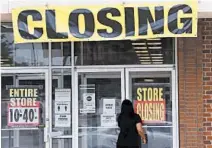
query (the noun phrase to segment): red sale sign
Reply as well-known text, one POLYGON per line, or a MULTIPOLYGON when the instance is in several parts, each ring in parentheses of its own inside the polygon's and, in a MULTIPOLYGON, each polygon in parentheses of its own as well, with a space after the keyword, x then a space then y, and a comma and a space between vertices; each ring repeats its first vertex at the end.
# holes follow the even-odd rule
POLYGON ((8 126, 38 126, 39 124, 39 110, 40 106, 38 102, 37 105, 38 106, 12 106, 8 105, 8 126))
POLYGON ((135 101, 134 104, 135 112, 140 115, 140 116, 143 121, 143 123, 162 123, 166 122, 166 105, 165 100, 161 101, 135 101))
POLYGON ((38 93, 38 89, 36 88, 11 88, 9 89, 10 101, 8 105, 8 126, 11 127, 35 127, 39 125, 40 123, 40 103, 41 102, 37 101, 38 93))
POLYGON ((164 93, 164 87, 162 86, 150 85, 142 85, 142 84, 136 86, 136 99, 134 102, 134 108, 136 113, 139 114, 144 123, 152 123, 156 124, 165 123, 166 121, 166 101, 164 93))

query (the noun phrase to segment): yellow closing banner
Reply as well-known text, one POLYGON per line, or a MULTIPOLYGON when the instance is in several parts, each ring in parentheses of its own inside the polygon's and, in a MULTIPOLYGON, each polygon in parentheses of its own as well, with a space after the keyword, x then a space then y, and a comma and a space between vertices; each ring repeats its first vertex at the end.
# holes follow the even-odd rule
POLYGON ((17 8, 12 11, 14 38, 15 43, 40 42, 57 42, 80 41, 89 41, 112 40, 139 39, 165 37, 196 37, 197 33, 197 1, 186 1, 184 2, 163 2, 159 3, 123 4, 111 6, 69 6, 52 6, 17 8))

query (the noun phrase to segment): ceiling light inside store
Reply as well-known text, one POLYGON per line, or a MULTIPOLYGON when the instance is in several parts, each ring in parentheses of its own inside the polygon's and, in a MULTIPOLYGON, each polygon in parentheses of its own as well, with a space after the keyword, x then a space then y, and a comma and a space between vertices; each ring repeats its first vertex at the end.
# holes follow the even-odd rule
POLYGON ((150 59, 150 57, 138 57, 141 59, 150 59))
POLYGON ((8 59, 0 59, 0 61, 5 61, 5 62, 10 60, 8 59))
POLYGON ((9 64, 2 64, 2 66, 8 67, 12 66, 9 64))
POLYGON ((153 62, 153 64, 163 64, 163 62, 153 62))
POLYGON ((153 64, 150 62, 141 62, 141 64, 153 64))
POLYGON ((135 49, 147 49, 147 47, 132 47, 135 49))
POLYGON ((164 60, 160 59, 154 59, 151 61, 156 62, 160 62, 164 60))
POLYGON ((150 57, 153 59, 163 59, 163 57, 150 57))
POLYGON ((151 56, 162 56, 164 54, 151 54, 151 56))
POLYGON ((131 44, 133 45, 146 45, 146 43, 138 43, 134 42, 134 43, 131 44))
POLYGON ((146 44, 150 45, 161 45, 163 43, 159 42, 151 42, 146 44))
POLYGON ((150 60, 148 59, 140 59, 141 62, 150 62, 150 60))
POLYGON ((162 49, 162 47, 158 46, 160 47, 148 47, 148 49, 162 49))
POLYGON ((140 51, 134 51, 137 53, 148 53, 148 51, 147 50, 144 50, 140 51))
POLYGON ((153 62, 157 62, 158 65, 164 62, 163 59, 164 58, 163 55, 162 51, 163 47, 162 46, 163 44, 160 38, 153 38, 155 39, 138 40, 132 43, 133 47, 134 50, 137 55, 137 57, 141 63, 142 64, 152 64, 153 62), (160 61, 161 63, 159 63, 160 61))
POLYGON ((154 82, 154 79, 144 79, 145 82, 154 82))
POLYGON ((145 53, 144 54, 142 53, 138 53, 137 56, 141 57, 145 57, 150 55, 145 53))

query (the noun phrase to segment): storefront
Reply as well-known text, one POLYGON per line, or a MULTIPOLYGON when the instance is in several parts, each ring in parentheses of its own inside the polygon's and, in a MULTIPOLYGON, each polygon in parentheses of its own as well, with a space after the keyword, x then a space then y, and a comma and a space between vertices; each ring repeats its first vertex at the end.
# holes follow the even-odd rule
MULTIPOLYGON (((46 24, 40 23, 39 29, 32 30, 37 24, 30 24, 28 33, 22 25, 24 19, 15 20, 21 12, 17 9, 15 14, 11 20, 11 14, 2 14, 1 29, 1 120, 1 147, 7 148, 115 148, 117 137, 119 130, 116 124, 116 118, 120 110, 121 101, 125 99, 129 99, 133 101, 135 110, 143 119, 149 142, 144 148, 175 148, 192 146, 185 138, 190 136, 189 132, 182 130, 184 128, 189 131, 189 128, 185 128, 182 121, 184 118, 180 98, 188 92, 180 93, 181 87, 186 78, 181 71, 182 63, 178 60, 183 60, 181 53, 183 48, 184 38, 178 41, 178 37, 192 37, 190 40, 196 39, 195 30, 195 18, 196 10, 194 6, 191 7, 194 15, 187 25, 190 29, 184 27, 184 34, 177 33, 174 35, 168 34, 165 38, 162 31, 156 38, 139 38, 134 35, 134 39, 124 39, 123 31, 120 38, 106 40, 96 36, 86 40, 78 39, 75 31, 73 40, 69 40, 69 35, 66 36, 64 32, 57 36, 57 29, 70 27, 61 21, 60 15, 65 13, 64 7, 54 7, 42 5, 42 8, 36 8, 32 14, 31 20, 38 18, 40 11, 41 19, 45 14, 46 24), (54 33, 48 34, 48 28, 53 29, 54 33), (38 30, 48 24, 50 27, 43 28, 43 32, 38 30), (53 14, 58 13, 53 18, 48 14, 53 14), (50 9, 56 8, 54 13, 50 9), (19 36, 16 35, 18 30, 20 31, 19 36), (48 12, 44 13, 47 8, 49 8, 48 12), (189 23, 193 25, 189 27, 189 23), (57 11, 63 12, 60 14, 57 11), (187 146, 185 142, 189 143, 187 146)), ((188 108, 187 115, 190 111, 192 117, 196 110, 196 105, 192 108, 188 108)), ((91 31, 91 19, 87 23, 85 18, 85 24, 89 24, 87 32, 91 31)), ((20 9, 33 11, 33 7, 28 8, 26 7, 20 9)), ((204 123, 200 123, 194 127, 199 129, 204 123)), ((193 146, 199 147, 200 145, 195 142, 193 146)), ((95 21, 100 19, 94 18, 94 25, 95 21)), ((197 131, 195 136, 200 135, 197 131)), ((194 117, 198 120, 200 116, 194 117)), ((183 3, 191 3, 187 1, 183 3)), ((95 9, 91 7, 91 11, 95 9)), ((159 31, 155 28, 155 32, 159 31)), ((128 11, 135 11, 131 9, 128 11)))

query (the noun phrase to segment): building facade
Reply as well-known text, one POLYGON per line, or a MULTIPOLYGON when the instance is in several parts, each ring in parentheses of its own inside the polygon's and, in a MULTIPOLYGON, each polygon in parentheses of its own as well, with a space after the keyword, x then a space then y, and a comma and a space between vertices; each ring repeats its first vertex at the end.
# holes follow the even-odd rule
MULTIPOLYGON (((141 146, 148 148, 210 148, 212 144, 212 108, 211 103, 212 89, 212 18, 211 20, 212 13, 209 7, 210 1, 200 1, 199 5, 198 32, 197 37, 187 38, 183 37, 173 38, 163 38, 132 40, 68 42, 52 42, 26 43, 14 44, 13 28, 12 24, 11 9, 16 7, 29 5, 20 1, 14 2, 9 1, 4 7, 1 17, 1 147, 6 148, 71 148, 115 148, 117 137, 119 130, 115 122, 115 119, 120 110, 120 102, 125 99, 131 99, 135 106, 135 110, 145 120, 144 127, 147 133, 149 143, 141 146), (148 102, 139 102, 139 97, 146 101, 148 102)), ((41 6, 51 4, 58 4, 58 2, 43 2, 31 4, 32 5, 41 6)), ((59 4, 72 4, 63 1, 59 4)), ((74 5, 81 2, 73 2, 74 5)))

